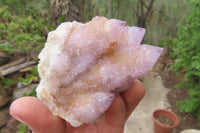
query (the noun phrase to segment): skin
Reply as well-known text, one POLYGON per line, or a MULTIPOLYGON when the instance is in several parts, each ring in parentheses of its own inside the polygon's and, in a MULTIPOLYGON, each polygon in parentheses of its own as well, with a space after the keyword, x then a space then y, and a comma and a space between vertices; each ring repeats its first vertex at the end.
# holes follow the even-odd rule
POLYGON ((105 113, 104 117, 96 124, 82 124, 81 126, 77 127, 72 127, 69 123, 62 119, 58 117, 53 115, 43 103, 38 99, 34 97, 23 97, 16 100, 12 103, 10 109, 10 113, 13 117, 26 124, 35 132, 33 133, 123 133, 125 123, 129 116, 133 111, 139 103, 144 96, 145 92, 143 84, 138 80, 133 81, 133 85, 130 89, 119 94, 116 94, 115 98, 113 102, 109 108, 105 113))

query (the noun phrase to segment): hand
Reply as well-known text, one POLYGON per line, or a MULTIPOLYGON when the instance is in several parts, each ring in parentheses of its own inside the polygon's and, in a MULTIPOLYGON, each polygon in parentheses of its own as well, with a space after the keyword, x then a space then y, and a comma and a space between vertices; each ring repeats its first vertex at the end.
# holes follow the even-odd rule
POLYGON ((72 127, 69 123, 62 119, 53 115, 43 103, 38 99, 34 97, 23 97, 18 99, 13 102, 10 108, 10 114, 17 119, 22 122, 28 125, 34 132, 35 133, 123 133, 125 123, 129 116, 131 114, 145 94, 144 86, 143 85, 139 80, 135 80, 132 87, 128 90, 116 95, 113 102, 109 108, 105 113, 104 117, 96 124, 82 124, 81 126, 77 127, 72 127))

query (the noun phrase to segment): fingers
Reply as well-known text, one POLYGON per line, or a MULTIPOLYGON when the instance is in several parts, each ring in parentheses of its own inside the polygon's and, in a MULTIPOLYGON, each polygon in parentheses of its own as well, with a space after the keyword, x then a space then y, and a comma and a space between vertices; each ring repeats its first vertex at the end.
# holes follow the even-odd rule
MULTIPOLYGON (((20 98, 13 102, 10 108, 10 114, 17 119, 22 122, 30 126, 30 128, 34 130, 35 132, 36 133, 53 133, 57 132, 61 133, 66 131, 66 122, 63 120, 57 117, 52 115, 52 114, 44 104, 38 99, 34 97, 22 97, 24 98, 20 98)), ((121 95, 116 95, 110 107, 105 113, 105 117, 98 123, 99 127, 104 127, 106 128, 101 128, 102 130, 107 129, 105 130, 117 133, 123 132, 124 125, 126 120, 139 103, 140 101, 144 96, 145 92, 143 84, 138 80, 135 80, 132 87, 128 90, 121 93, 121 95)), ((90 131, 95 128, 93 127, 95 126, 91 126, 90 131)))
POLYGON ((124 101, 120 95, 116 95, 111 105, 107 111, 105 113, 105 118, 107 123, 113 126, 123 126, 125 122, 126 118, 125 120, 126 112, 126 107, 124 101))
POLYGON ((36 133, 53 133, 57 132, 61 133, 65 131, 66 130, 65 125, 65 121, 55 116, 53 116, 46 106, 38 99, 34 97, 23 97, 18 99, 13 102, 10 108, 10 114, 17 119, 22 122, 26 124, 36 133))
POLYGON ((126 107, 124 101, 120 95, 116 95, 111 105, 107 111, 105 112, 105 116, 98 122, 97 127, 99 129, 101 129, 101 132, 108 133, 122 133, 124 129, 124 125, 126 120, 126 107))
POLYGON ((133 86, 128 90, 121 93, 121 95, 116 95, 115 98, 112 103, 108 110, 105 113, 105 117, 99 122, 97 126, 101 127, 103 132, 103 129, 106 129, 106 131, 115 132, 115 133, 119 133, 123 132, 124 128, 124 125, 128 117, 136 107, 144 96, 145 92, 143 84, 138 80, 136 80, 133 82, 133 86), (103 125, 104 121, 106 124, 107 125, 103 125))
POLYGON ((137 106, 141 100, 144 96, 145 94, 145 90, 143 84, 141 83, 142 82, 136 79, 133 83, 133 86, 129 89, 128 90, 121 93, 122 97, 123 97, 124 101, 126 104, 126 118, 130 117, 129 116, 137 106))

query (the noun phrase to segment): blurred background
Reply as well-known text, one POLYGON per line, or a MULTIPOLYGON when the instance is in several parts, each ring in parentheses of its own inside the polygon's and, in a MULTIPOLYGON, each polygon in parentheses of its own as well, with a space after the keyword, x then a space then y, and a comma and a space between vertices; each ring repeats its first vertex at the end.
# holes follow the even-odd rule
POLYGON ((143 43, 164 47, 164 51, 161 56, 158 62, 151 71, 161 76, 164 86, 170 90, 166 95, 169 104, 172 111, 176 113, 180 119, 180 123, 176 131, 177 133, 186 128, 200 129, 200 47, 200 0, 0 0, 0 133, 24 133, 29 132, 27 126, 10 117, 8 110, 10 103, 15 99, 24 96, 36 96, 35 89, 39 81, 39 76, 37 70, 38 55, 44 45, 49 31, 53 30, 61 23, 67 21, 73 21, 86 22, 90 20, 95 16, 104 16, 108 18, 114 18, 126 21, 128 26, 137 26, 145 28, 146 32, 143 43))

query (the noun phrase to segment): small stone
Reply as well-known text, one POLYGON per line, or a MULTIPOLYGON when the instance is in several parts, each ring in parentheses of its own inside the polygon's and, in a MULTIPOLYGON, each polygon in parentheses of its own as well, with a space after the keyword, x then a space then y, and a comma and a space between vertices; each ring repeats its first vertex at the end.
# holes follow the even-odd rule
POLYGON ((39 85, 37 84, 31 84, 31 85, 21 88, 14 88, 13 93, 13 99, 15 99, 19 98, 23 96, 23 94, 28 94, 32 92, 33 88, 37 87, 39 85))
POLYGON ((200 130, 192 129, 187 129, 180 132, 181 133, 200 133, 200 130))
MULTIPOLYGON (((14 133, 14 132, 12 132, 7 127, 4 127, 0 129, 0 133, 14 133)), ((15 132, 16 133, 16 132, 15 132)))
POLYGON ((9 60, 10 59, 9 55, 2 51, 0 51, 0 66, 6 64, 9 60))
POLYGON ((6 96, 0 95, 0 108, 6 105, 12 98, 8 96, 6 96))
POLYGON ((17 84, 17 88, 20 89, 20 88, 24 88, 25 86, 23 83, 19 82, 17 84))
POLYGON ((4 131, 11 133, 16 133, 18 131, 18 127, 20 123, 19 121, 12 117, 11 117, 7 123, 5 127, 6 128, 2 128, 5 129, 2 131, 6 130, 4 131))
POLYGON ((7 107, 8 108, 4 108, 0 110, 0 127, 1 127, 7 124, 7 123, 10 118, 9 112, 9 108, 7 107))

